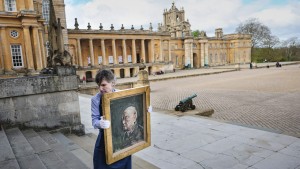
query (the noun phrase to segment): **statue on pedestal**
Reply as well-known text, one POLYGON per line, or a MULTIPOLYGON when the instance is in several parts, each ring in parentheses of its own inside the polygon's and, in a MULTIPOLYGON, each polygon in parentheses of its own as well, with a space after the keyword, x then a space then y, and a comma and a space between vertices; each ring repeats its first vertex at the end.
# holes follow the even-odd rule
POLYGON ((49 46, 49 52, 47 58, 47 67, 64 66, 71 66, 72 64, 72 57, 69 52, 65 50, 63 37, 62 30, 63 29, 64 29, 61 25, 60 18, 56 19, 54 8, 52 0, 50 0, 50 16, 48 32, 49 46))
POLYGON ((50 17, 48 31, 48 38, 49 42, 47 44, 48 51, 47 62, 47 67, 41 70, 40 74, 56 75, 61 76, 76 75, 76 70, 74 66, 72 66, 72 57, 70 53, 65 49, 64 44, 62 29, 64 29, 61 25, 60 18, 56 19, 54 8, 52 0, 50 0, 50 17))

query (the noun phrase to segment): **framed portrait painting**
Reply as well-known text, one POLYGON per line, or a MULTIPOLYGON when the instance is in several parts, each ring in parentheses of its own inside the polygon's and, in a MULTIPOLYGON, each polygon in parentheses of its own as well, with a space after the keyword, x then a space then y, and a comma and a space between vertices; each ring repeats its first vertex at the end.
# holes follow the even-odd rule
POLYGON ((151 145, 150 118, 150 113, 148 112, 148 108, 150 104, 150 87, 148 86, 141 87, 117 91, 112 93, 107 93, 103 95, 102 102, 102 108, 105 119, 111 121, 111 127, 104 130, 105 141, 106 147, 105 149, 106 153, 106 163, 111 164, 151 145))

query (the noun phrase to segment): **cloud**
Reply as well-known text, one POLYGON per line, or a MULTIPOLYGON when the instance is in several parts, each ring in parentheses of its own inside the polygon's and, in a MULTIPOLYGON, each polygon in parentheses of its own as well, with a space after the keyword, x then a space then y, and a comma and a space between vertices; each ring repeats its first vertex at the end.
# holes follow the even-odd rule
MULTIPOLYGON (((250 1, 240 0, 176 0, 175 4, 178 9, 184 6, 185 14, 185 19, 189 19, 193 31, 197 29, 206 31, 209 36, 214 36, 214 32, 215 28, 223 28, 223 32, 226 34, 234 33, 236 27, 242 22, 250 18, 256 18, 271 29, 274 35, 279 36, 279 38, 288 38, 292 36, 299 36, 300 24, 300 2, 296 0, 282 0, 279 4, 274 0, 254 0, 250 1)), ((74 0, 65 0, 66 7, 67 27, 70 29, 74 28, 74 18, 78 18, 79 26, 82 29, 86 29, 88 23, 91 23, 92 29, 98 29, 101 22, 105 29, 107 29, 113 24, 116 29, 120 29, 122 23, 128 30, 133 24, 135 28, 140 28, 141 24, 145 29, 149 29, 149 24, 151 21, 155 30, 157 28, 157 24, 163 22, 163 13, 164 9, 170 9, 173 1, 169 0, 136 0, 126 1, 112 0, 108 1, 100 0, 90 0, 85 2, 82 0, 78 1, 74 0)))

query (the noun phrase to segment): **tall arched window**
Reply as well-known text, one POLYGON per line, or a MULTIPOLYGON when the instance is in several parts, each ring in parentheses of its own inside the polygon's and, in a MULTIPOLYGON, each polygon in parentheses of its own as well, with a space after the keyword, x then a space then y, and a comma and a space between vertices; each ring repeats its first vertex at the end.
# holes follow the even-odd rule
POLYGON ((49 0, 43 0, 42 3, 42 13, 43 17, 46 21, 45 24, 48 24, 49 23, 50 15, 50 9, 48 8, 50 8, 49 4, 49 0))

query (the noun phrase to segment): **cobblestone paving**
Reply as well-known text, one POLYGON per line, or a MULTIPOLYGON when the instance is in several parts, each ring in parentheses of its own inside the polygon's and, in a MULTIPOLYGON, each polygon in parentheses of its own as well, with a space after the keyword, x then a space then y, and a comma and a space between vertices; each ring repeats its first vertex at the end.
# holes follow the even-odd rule
POLYGON ((192 77, 162 81, 151 82, 151 103, 154 108, 173 111, 178 102, 182 99, 196 93, 197 97, 193 99, 195 105, 197 110, 212 108, 215 112, 211 118, 222 120, 233 123, 265 129, 272 131, 290 135, 300 137, 300 65, 292 65, 279 68, 269 68, 246 70, 203 76, 192 77))

